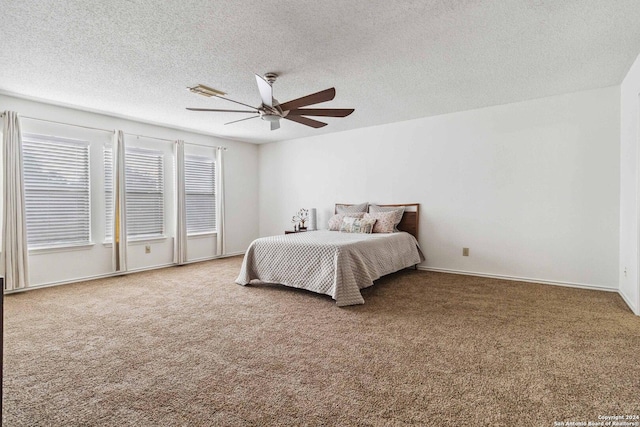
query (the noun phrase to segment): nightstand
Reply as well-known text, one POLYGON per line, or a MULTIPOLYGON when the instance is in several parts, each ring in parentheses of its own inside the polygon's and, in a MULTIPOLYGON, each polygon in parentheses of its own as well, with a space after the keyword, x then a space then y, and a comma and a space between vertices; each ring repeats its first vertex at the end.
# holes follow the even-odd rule
POLYGON ((304 229, 306 230, 300 230, 296 231, 290 230, 285 230, 285 235, 288 234, 290 234, 302 232, 306 232, 308 230, 304 229))

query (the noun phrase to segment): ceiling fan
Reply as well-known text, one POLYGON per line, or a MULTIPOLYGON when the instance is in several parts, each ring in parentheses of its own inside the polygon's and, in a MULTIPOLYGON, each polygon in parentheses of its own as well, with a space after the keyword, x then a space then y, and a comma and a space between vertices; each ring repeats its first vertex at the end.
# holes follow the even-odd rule
POLYGON ((253 116, 225 123, 225 125, 255 118, 260 118, 270 123, 271 130, 280 129, 280 119, 286 119, 315 128, 320 128, 328 124, 305 116, 345 117, 351 114, 355 109, 313 108, 300 108, 334 99, 336 93, 335 88, 331 88, 295 99, 281 104, 273 97, 272 85, 279 76, 275 73, 267 73, 263 76, 255 75, 262 102, 260 107, 255 107, 224 97, 225 93, 203 85, 188 88, 192 92, 209 97, 213 96, 251 108, 249 110, 237 110, 194 108, 186 108, 192 111, 245 113, 254 114, 253 116))

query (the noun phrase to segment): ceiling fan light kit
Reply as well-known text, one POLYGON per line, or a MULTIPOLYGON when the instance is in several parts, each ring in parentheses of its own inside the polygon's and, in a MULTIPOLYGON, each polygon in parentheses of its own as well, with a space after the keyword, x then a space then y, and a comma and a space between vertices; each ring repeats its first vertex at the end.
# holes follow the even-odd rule
POLYGON ((191 92, 208 97, 216 97, 248 107, 251 110, 232 110, 197 108, 187 108, 187 110, 194 111, 247 113, 254 114, 254 116, 225 123, 230 124, 259 117, 263 120, 270 123, 270 130, 280 129, 280 119, 285 119, 315 128, 323 127, 328 124, 303 116, 345 117, 351 114, 355 109, 336 109, 326 108, 322 109, 314 108, 307 109, 299 108, 332 100, 336 96, 335 88, 331 88, 280 104, 273 96, 272 86, 278 77, 277 73, 269 72, 262 77, 256 73, 255 77, 262 103, 260 107, 253 107, 247 104, 224 97, 225 93, 201 84, 188 88, 191 92))

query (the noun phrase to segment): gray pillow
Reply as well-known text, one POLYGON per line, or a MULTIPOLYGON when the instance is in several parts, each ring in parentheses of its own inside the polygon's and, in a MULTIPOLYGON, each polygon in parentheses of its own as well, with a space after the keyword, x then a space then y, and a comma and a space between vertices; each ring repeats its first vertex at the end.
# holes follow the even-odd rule
POLYGON ((368 204, 366 201, 365 203, 354 205, 346 206, 348 205, 336 205, 336 214, 341 214, 362 213, 366 213, 367 211, 368 204))
POLYGON ((400 206, 388 207, 375 205, 371 204, 373 205, 369 205, 369 213, 389 212, 393 211, 397 213, 394 219, 394 233, 399 231, 397 227, 401 221, 405 210, 405 206, 400 206))

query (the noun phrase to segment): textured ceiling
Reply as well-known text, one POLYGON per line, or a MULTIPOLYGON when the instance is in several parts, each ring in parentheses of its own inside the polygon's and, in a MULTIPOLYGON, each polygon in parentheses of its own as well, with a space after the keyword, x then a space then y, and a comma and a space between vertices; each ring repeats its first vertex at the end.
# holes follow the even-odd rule
POLYGON ((400 1, 342 0, 312 1, 112 0, 101 2, 81 0, 2 0, 0 19, 0 91, 256 143, 296 138, 619 84, 640 50, 640 0, 512 0, 504 1, 442 0, 400 1), (220 99, 200 97, 184 89, 199 82, 227 92, 230 98, 256 106, 260 104, 254 75, 272 71, 282 75, 274 85, 274 96, 282 102, 331 87, 337 90, 336 99, 317 107, 356 108, 348 118, 327 118, 328 126, 317 130, 283 119, 281 129, 270 132, 268 123, 257 119, 226 126, 222 123, 248 116, 239 114, 188 112, 184 107, 233 108, 240 107, 220 99))

